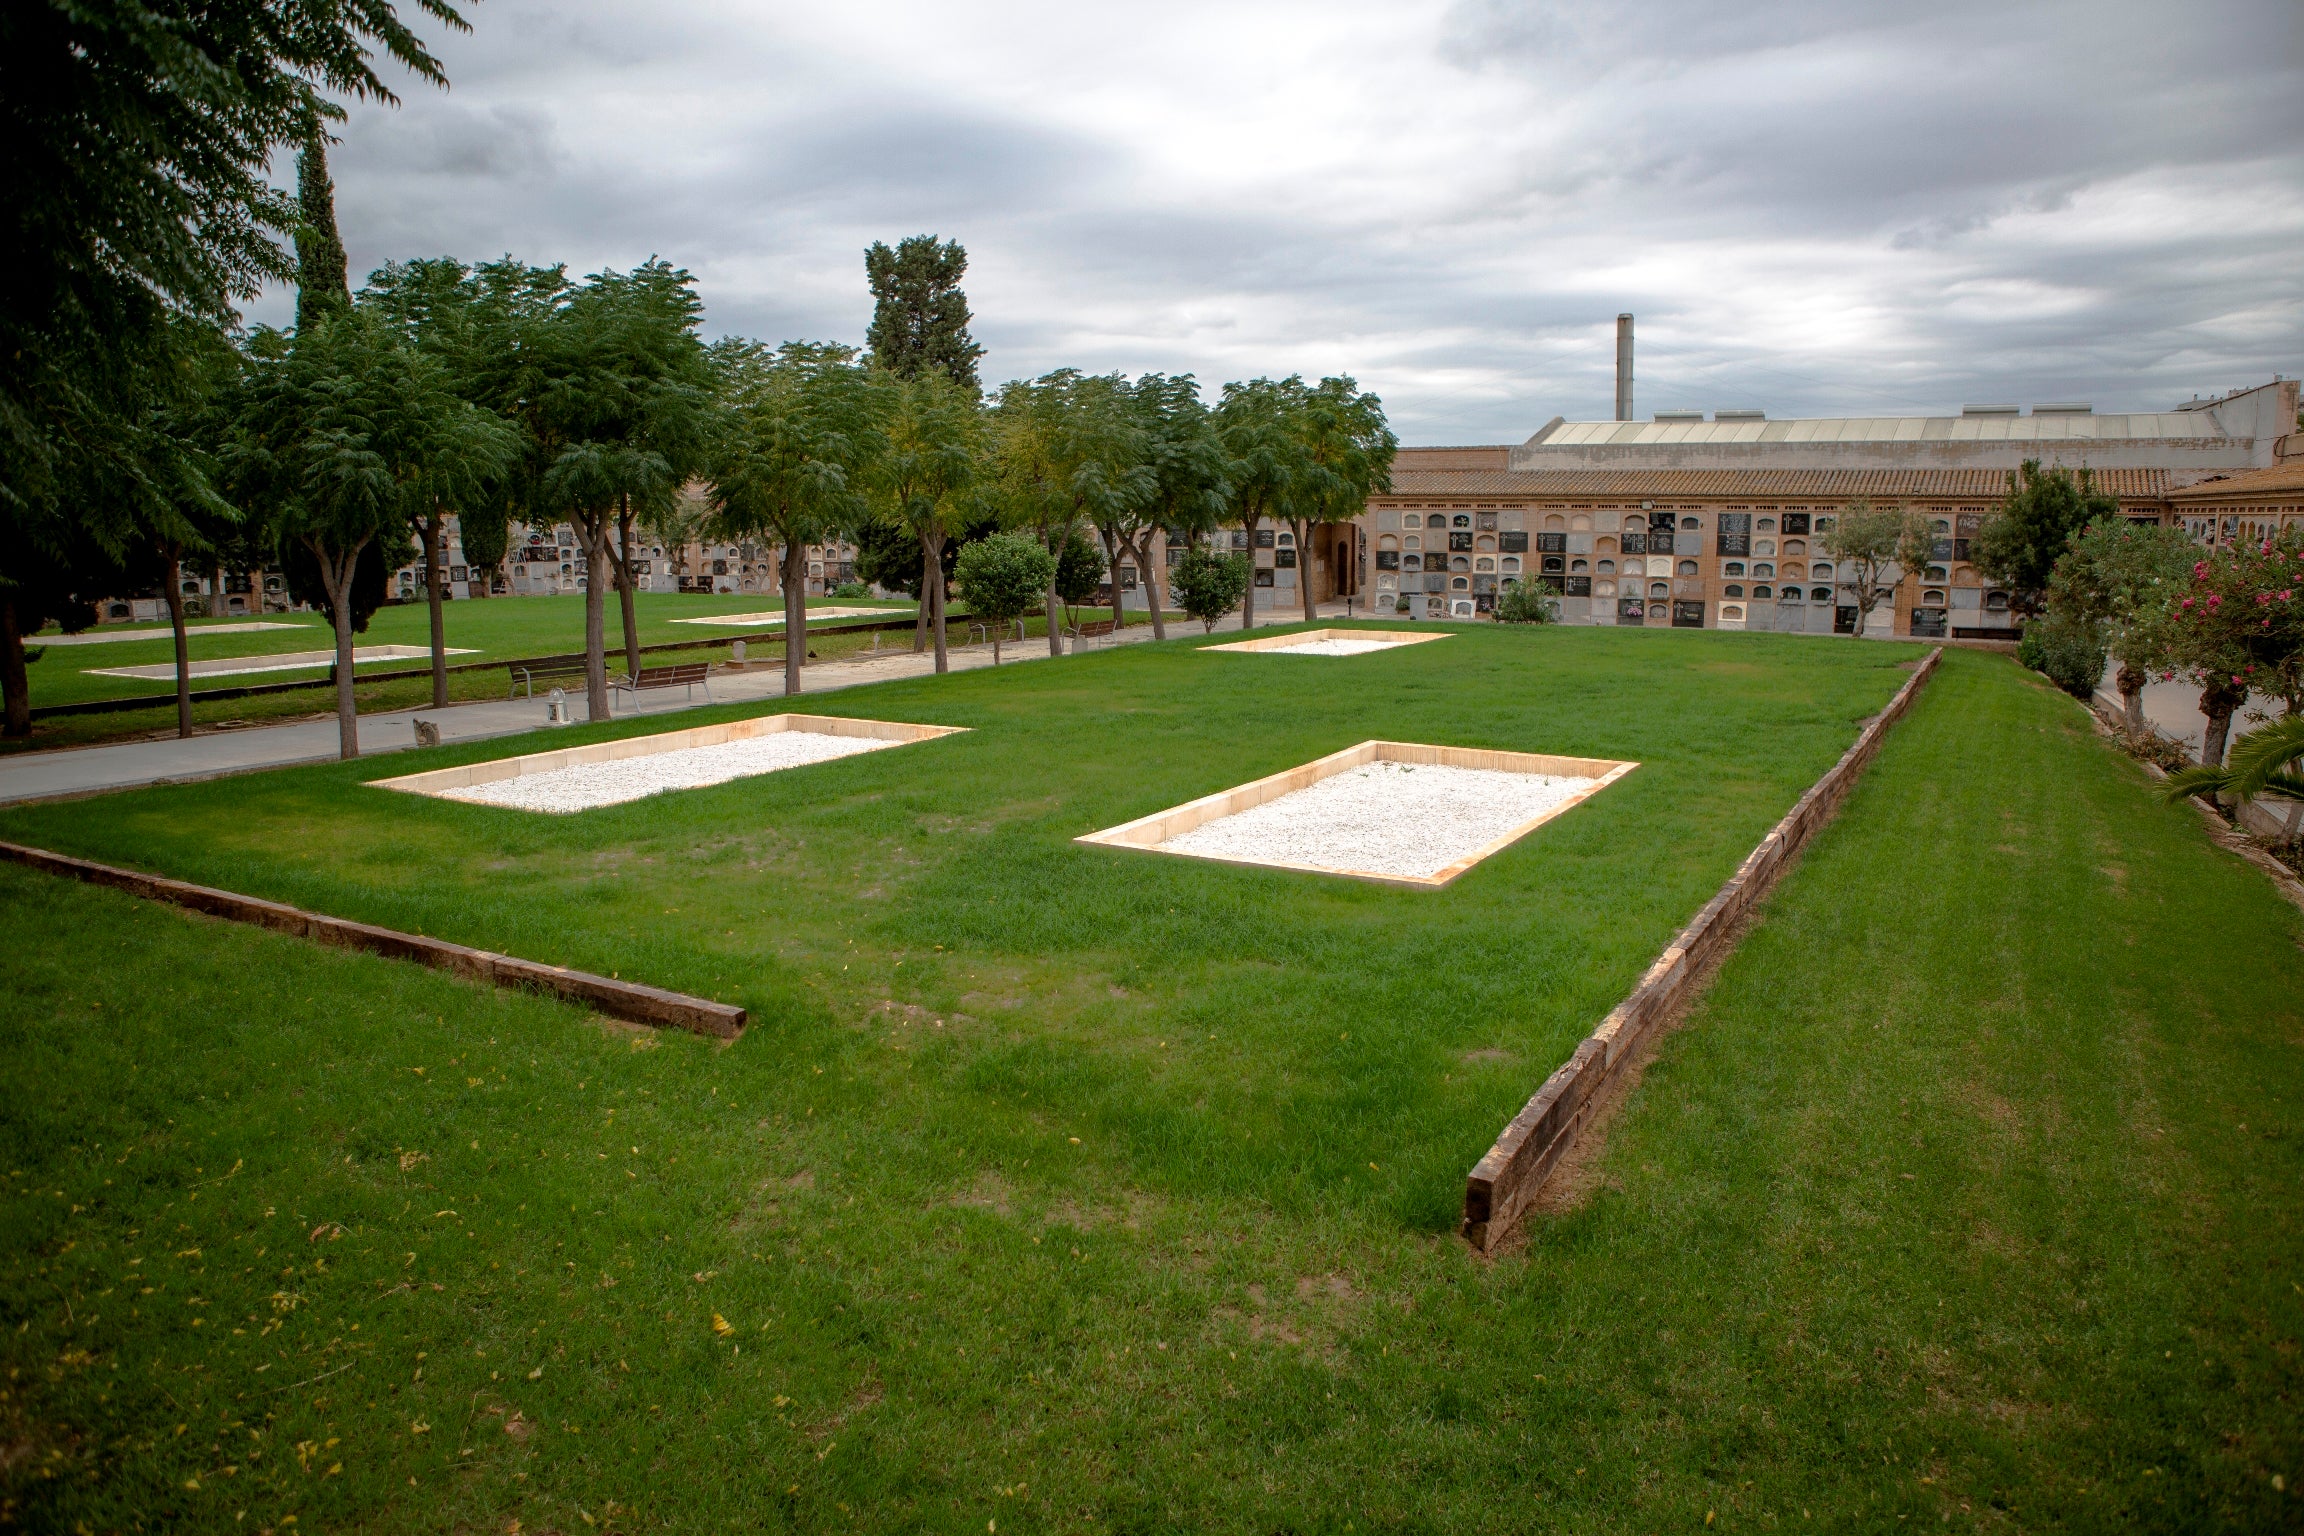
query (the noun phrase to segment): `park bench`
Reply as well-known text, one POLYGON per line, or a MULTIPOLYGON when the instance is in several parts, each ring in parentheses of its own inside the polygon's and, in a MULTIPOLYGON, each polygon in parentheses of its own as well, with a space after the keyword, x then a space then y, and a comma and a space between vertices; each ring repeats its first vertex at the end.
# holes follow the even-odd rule
POLYGON ((580 661, 549 663, 534 665, 515 664, 508 667, 508 698, 520 696, 523 691, 532 699, 536 685, 552 686, 585 679, 587 672, 586 662, 580 661))
MULTIPOLYGON (((983 622, 970 624, 968 631, 970 643, 990 643, 990 627, 983 622)), ((1003 640, 1022 641, 1025 637, 1024 620, 1018 619, 1011 622, 1003 636, 1003 640)))
POLYGON ((642 667, 637 674, 618 676, 610 680, 612 687, 636 694, 642 691, 680 687, 687 689, 692 699, 695 686, 704 686, 707 700, 712 701, 709 686, 710 663, 696 662, 657 667, 642 667))

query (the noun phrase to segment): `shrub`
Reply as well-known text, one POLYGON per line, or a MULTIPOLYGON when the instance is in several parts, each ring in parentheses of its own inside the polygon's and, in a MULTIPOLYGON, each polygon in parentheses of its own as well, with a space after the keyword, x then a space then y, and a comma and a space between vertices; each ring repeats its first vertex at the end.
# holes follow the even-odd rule
POLYGON ((1558 619, 1558 610, 1552 595, 1540 585, 1515 582, 1506 586, 1497 599, 1495 610, 1498 621, 1511 624, 1542 624, 1554 622, 1558 619))
POLYGON ((861 599, 870 597, 869 588, 863 583, 856 580, 838 584, 829 595, 836 598, 849 599, 861 599))
POLYGON ((2026 626, 2019 644, 2018 657, 2023 665, 2045 676, 2059 688, 2083 702, 2091 700, 2106 667, 2106 645, 2100 628, 2083 621, 2052 614, 2026 626))
POLYGON ((1253 575, 1246 556, 1219 554, 1197 546, 1186 551, 1169 573, 1170 597, 1184 613, 1203 622, 1205 632, 1212 632, 1215 622, 1239 604, 1253 575))

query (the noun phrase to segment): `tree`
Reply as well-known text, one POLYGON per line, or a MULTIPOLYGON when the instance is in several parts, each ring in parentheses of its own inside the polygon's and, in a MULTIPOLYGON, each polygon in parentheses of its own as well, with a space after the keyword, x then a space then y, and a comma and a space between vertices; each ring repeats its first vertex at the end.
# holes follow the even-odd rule
POLYGON ((2043 471, 2038 460, 2026 460, 2019 471, 2008 475, 2008 495, 1971 541, 1971 557, 1978 570, 2010 592, 2018 612, 2037 612, 2056 564, 2078 534, 2094 520, 2118 517, 2117 499, 2094 489, 2089 470, 2074 472, 2060 466, 2043 471))
POLYGON ((62 547, 48 540, 12 547, 6 579, 0 581, 0 698, 4 698, 5 735, 18 738, 31 734, 26 638, 53 621, 67 634, 77 634, 97 621, 96 600, 122 590, 124 576, 118 563, 91 540, 76 537, 62 547))
POLYGON ((1075 608, 1094 597, 1106 578, 1108 562, 1095 544, 1075 529, 1058 552, 1054 584, 1058 597, 1064 608, 1067 625, 1077 631, 1078 623, 1075 608))
POLYGON ((2194 564, 2189 583, 2164 610, 2156 641, 2168 663, 2164 678, 2184 677, 2201 688, 2199 708, 2207 720, 2200 761, 2205 768, 2222 766, 2231 720, 2254 690, 2281 697, 2289 714, 2304 712, 2304 531, 2293 527, 2255 545, 2219 548, 2194 564))
POLYGON ((1051 656, 1063 654, 1059 604, 1053 580, 1057 555, 1082 523, 1108 530, 1107 548, 1116 547, 1119 530, 1139 516, 1156 488, 1145 457, 1146 437, 1130 406, 1126 386, 1117 375, 1085 376, 1066 368, 1031 381, 1013 381, 1003 386, 991 416, 995 474, 992 495, 1006 527, 1031 529, 1050 556, 1050 580, 1043 597, 1051 656))
POLYGON ((473 463, 514 453, 515 440, 502 424, 453 392, 443 363, 410 345, 378 316, 356 310, 329 316, 288 344, 274 333, 258 335, 226 458, 235 494, 263 510, 282 540, 317 566, 318 586, 335 631, 340 755, 358 756, 355 680, 356 579, 365 558, 382 568, 383 545, 404 541, 411 506, 430 494, 427 479, 440 463, 473 463))
MULTIPOLYGON (((297 206, 266 179, 275 149, 310 142, 321 123, 344 115, 325 95, 394 102, 374 66, 380 52, 432 84, 446 83, 440 66, 388 0, 305 0, 292 8, 254 0, 26 0, 0 9, 0 155, 5 157, 11 230, 9 278, 0 291, 0 453, 0 504, 103 508, 87 492, 135 456, 171 353, 162 336, 178 320, 219 331, 234 322, 233 304, 295 274, 278 238, 298 227, 297 206)), ((458 31, 467 27, 448 0, 417 0, 418 10, 458 31)))
POLYGON ((1390 467, 1398 445, 1375 394, 1360 392, 1351 377, 1328 377, 1296 396, 1291 413, 1293 433, 1300 442, 1299 465, 1280 504, 1294 536, 1299 564, 1298 581, 1306 623, 1317 621, 1315 590, 1308 560, 1314 528, 1355 518, 1365 509, 1370 495, 1390 490, 1390 467))
POLYGON ((1216 527, 1225 517, 1229 488, 1226 459, 1210 412, 1201 400, 1196 380, 1190 375, 1146 374, 1138 379, 1132 394, 1146 434, 1146 462, 1154 485, 1134 550, 1146 583, 1155 638, 1165 639, 1161 561, 1156 560, 1152 534, 1156 527, 1168 542, 1189 544, 1216 527))
POLYGON ((965 514, 966 498, 979 476, 985 431, 976 390, 956 383, 939 370, 928 369, 911 378, 883 375, 877 392, 879 421, 871 471, 867 477, 880 518, 907 531, 917 546, 923 609, 932 631, 936 673, 948 671, 944 552, 965 514))
POLYGON ((1171 588, 1182 611, 1203 623, 1205 632, 1212 633, 1217 620, 1238 605, 1253 576, 1249 560, 1237 554, 1219 554, 1197 544, 1187 548, 1171 572, 1171 588))
MULTIPOLYGON (((1294 494, 1295 482, 1301 472, 1300 441, 1290 428, 1296 400, 1304 392, 1300 377, 1283 380, 1258 379, 1247 383, 1227 383, 1214 414, 1217 434, 1226 457, 1225 479, 1230 489, 1230 515, 1245 532, 1252 562, 1257 535, 1264 517, 1280 516, 1294 494)), ((1242 630, 1254 627, 1254 578, 1243 591, 1242 630)))
POLYGON ((1883 600, 1889 600, 1903 575, 1923 573, 1933 537, 1926 518, 1900 507, 1876 507, 1862 497, 1848 503, 1818 542, 1835 560, 1840 584, 1854 591, 1858 613, 1855 634, 1860 637, 1868 632, 1870 616, 1883 600))
POLYGON ((2232 745, 2228 762, 2224 767, 2198 766, 2171 773, 2164 787, 2164 797, 2172 803, 2194 794, 2228 795, 2243 803, 2269 793, 2286 799, 2304 801, 2304 714, 2292 713, 2245 735, 2232 745))
POLYGON ((851 347, 791 341, 772 353, 756 343, 730 339, 716 344, 711 353, 723 403, 710 460, 716 531, 727 537, 756 537, 780 545, 785 614, 785 692, 799 694, 806 647, 807 548, 844 527, 857 527, 870 515, 865 483, 884 444, 878 419, 882 406, 873 377, 851 347))
POLYGON ((957 573, 961 592, 972 616, 984 622, 993 640, 996 666, 999 662, 1000 644, 1007 627, 1029 611, 1048 589, 1054 577, 1055 559, 1038 539, 1014 533, 1001 533, 972 544, 960 554, 957 573))
POLYGON ((334 204, 334 186, 326 165, 325 134, 316 126, 298 158, 298 198, 299 222, 295 232, 298 295, 296 324, 299 330, 310 328, 328 314, 349 307, 352 300, 348 281, 348 258, 338 230, 334 204))
POLYGON ((931 369, 971 392, 979 391, 977 361, 985 350, 969 336, 970 309, 960 283, 967 269, 967 252, 957 241, 939 243, 933 234, 906 238, 893 250, 877 240, 865 253, 867 277, 876 309, 865 339, 873 365, 907 380, 931 369))
POLYGON ((2118 667, 2116 682, 2130 730, 2145 729, 2141 695, 2152 671, 2164 664, 2160 619, 2186 584, 2197 551, 2180 528, 2134 523, 2119 517, 2100 517, 2090 523, 2055 566, 2046 589, 2045 606, 2048 617, 2068 616, 2095 627, 2118 667))

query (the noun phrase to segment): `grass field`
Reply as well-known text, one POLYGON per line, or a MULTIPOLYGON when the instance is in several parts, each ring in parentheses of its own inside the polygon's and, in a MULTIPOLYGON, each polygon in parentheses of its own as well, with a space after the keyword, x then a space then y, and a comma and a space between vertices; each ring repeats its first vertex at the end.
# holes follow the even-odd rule
MULTIPOLYGON (((0 740, 0 753, 86 745, 176 732, 170 681, 89 676, 90 669, 172 662, 172 641, 163 639, 52 647, 28 672, 35 707, 105 698, 166 696, 168 701, 150 708, 38 719, 29 738, 0 740)), ((449 657, 452 665, 582 651, 582 597, 524 597, 452 602, 444 610, 447 643, 473 653, 449 657)), ((746 641, 752 660, 781 657, 781 629, 721 629, 675 622, 686 617, 778 609, 775 596, 636 594, 642 645, 713 639, 746 641)), ((188 646, 193 660, 327 649, 333 636, 318 614, 264 615, 263 622, 294 624, 294 630, 204 635, 202 630, 248 620, 192 621, 188 646)), ((225 728, 333 714, 333 692, 314 688, 193 704, 196 728, 225 728)), ((380 609, 358 644, 429 646, 428 611, 420 604, 380 609)), ((421 707, 432 700, 429 677, 363 683, 354 690, 362 713, 421 707)), ((861 620, 813 622, 810 647, 817 660, 829 661, 873 648, 874 638, 857 627, 861 620)), ((504 698, 507 674, 497 669, 450 673, 450 698, 455 702, 504 698)), ((306 671, 195 678, 195 690, 324 677, 325 667, 306 671)), ((655 656, 654 661, 726 661, 732 653, 726 644, 655 656)), ((910 615, 912 604, 814 598, 811 606, 876 607, 897 618, 910 615)), ((612 605, 608 618, 611 670, 622 668, 620 619, 612 605)), ((362 668, 365 673, 424 669, 429 662, 417 658, 362 668)), ((956 607, 948 634, 955 645, 967 640, 965 609, 956 607)), ((881 634, 881 647, 909 645, 908 635, 881 634)), ((1027 621, 1028 635, 1045 636, 1045 624, 1037 618, 1027 621)))
POLYGON ((1955 653, 1614 1125, 1595 1196, 1489 1263, 1448 1235, 1465 1168, 1507 1116, 1902 676, 1909 649, 1765 637, 1488 630, 1311 673, 1311 662, 1140 649, 843 695, 844 711, 976 726, 968 736, 561 821, 384 795, 353 764, 8 813, 1 834, 746 1002, 756 1022, 734 1046, 634 1034, 555 1006, 0 871, 13 934, 0 999, 3 1514, 28 1528, 312 1530, 1461 1530, 1841 1527, 2291 1528, 2304 1245, 2295 1228, 2304 982, 2298 916, 2093 739, 2079 710, 1998 658, 1955 653), (1642 770, 1437 894, 1074 848, 1070 836, 1372 735, 1638 758, 1642 770))
MULTIPOLYGON (((582 651, 584 615, 581 595, 451 601, 442 607, 447 646, 470 652, 449 657, 451 666, 582 651)), ((35 707, 99 699, 170 693, 173 681, 93 675, 92 669, 173 663, 173 642, 164 635, 151 639, 51 646, 28 673, 35 707)), ((188 622, 189 655, 195 661, 332 649, 334 634, 321 614, 301 612, 188 622), (248 633, 205 633, 247 622, 287 624, 294 628, 248 633)), ((635 608, 642 645, 742 637, 757 651, 781 629, 717 629, 677 621, 714 615, 781 611, 780 597, 751 594, 696 595, 636 593, 635 608)), ((356 642, 360 646, 399 645, 429 649, 429 609, 420 602, 380 608, 356 642)), ((305 671, 194 677, 194 690, 282 682, 326 676, 324 664, 305 671)), ((811 598, 811 607, 879 608, 890 617, 909 617, 913 604, 811 598)), ((606 610, 610 652, 622 649, 621 619, 612 593, 606 610)), ((363 666, 363 672, 427 667, 425 657, 363 666)), ((166 629, 163 623, 120 625, 123 630, 166 629)), ((498 697, 503 690, 500 671, 492 680, 498 697)))

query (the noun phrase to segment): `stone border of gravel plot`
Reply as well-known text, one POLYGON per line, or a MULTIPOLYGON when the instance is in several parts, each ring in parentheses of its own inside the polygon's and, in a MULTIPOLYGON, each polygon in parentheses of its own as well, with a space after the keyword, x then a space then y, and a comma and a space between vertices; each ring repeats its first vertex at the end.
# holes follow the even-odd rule
POLYGON ((1204 653, 1293 653, 1303 655, 1340 655, 1363 654, 1451 638, 1449 631, 1412 631, 1321 628, 1198 648, 1204 653), (1338 642, 1362 642, 1348 650, 1314 649, 1338 642))
POLYGON ((1865 725, 1848 751, 1809 788, 1655 961, 1638 984, 1538 1090, 1467 1176, 1460 1232, 1475 1249, 1490 1253, 1512 1233, 1552 1172, 1605 1101, 1607 1091, 1643 1046, 1686 1007, 1739 936, 1741 919, 1764 898, 1813 834, 1833 818, 1839 804, 1936 670, 1944 650, 1939 646, 1926 656, 1888 704, 1865 725))
POLYGON ((1300 766, 1075 839, 1079 842, 1251 867, 1283 869, 1355 879, 1418 890, 1443 889, 1475 865, 1611 785, 1640 765, 1635 762, 1384 741, 1367 741, 1300 766), (1198 851, 1167 844, 1196 829, 1280 799, 1355 768, 1378 761, 1540 775, 1589 781, 1585 786, 1427 876, 1198 851))
POLYGON ((903 746, 963 732, 968 728, 788 713, 622 739, 370 781, 371 787, 506 808, 499 800, 472 795, 473 788, 516 778, 557 772, 566 769, 743 742, 786 732, 869 739, 891 746, 903 746))

